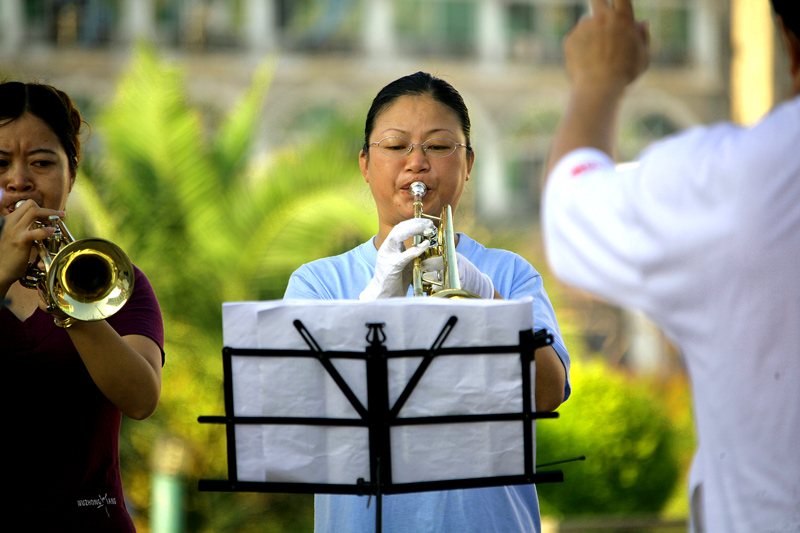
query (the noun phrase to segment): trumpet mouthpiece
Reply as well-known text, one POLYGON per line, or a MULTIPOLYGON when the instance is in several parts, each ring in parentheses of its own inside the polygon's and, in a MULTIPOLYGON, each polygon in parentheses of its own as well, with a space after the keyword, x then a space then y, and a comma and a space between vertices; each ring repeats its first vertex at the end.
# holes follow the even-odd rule
POLYGON ((411 194, 416 197, 422 197, 426 194, 427 190, 426 185, 422 182, 418 181, 412 183, 409 188, 411 194))

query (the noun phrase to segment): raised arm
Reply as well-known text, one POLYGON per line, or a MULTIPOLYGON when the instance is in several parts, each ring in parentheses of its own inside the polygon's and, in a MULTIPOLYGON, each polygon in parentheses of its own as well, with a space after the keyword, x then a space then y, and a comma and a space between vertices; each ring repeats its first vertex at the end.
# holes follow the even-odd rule
POLYGON ((548 159, 547 170, 548 175, 563 156, 575 149, 585 147, 598 148, 614 158, 616 145, 616 126, 620 103, 625 90, 649 65, 649 34, 646 24, 635 20, 631 0, 602 0, 592 0, 593 16, 582 19, 565 38, 564 45, 565 62, 571 83, 569 103, 555 134, 548 159))

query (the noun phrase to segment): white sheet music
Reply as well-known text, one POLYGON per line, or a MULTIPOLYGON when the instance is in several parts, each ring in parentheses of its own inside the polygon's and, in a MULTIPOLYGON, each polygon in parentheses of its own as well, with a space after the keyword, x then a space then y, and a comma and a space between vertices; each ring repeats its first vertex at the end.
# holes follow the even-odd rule
MULTIPOLYGON (((384 323, 385 345, 389 351, 430 348, 451 315, 459 319, 443 347, 511 346, 519 344, 519 332, 533 327, 532 300, 461 300, 396 298, 369 302, 345 301, 297 301, 235 302, 223 304, 223 336, 225 346, 236 348, 311 350, 292 323, 299 319, 323 351, 363 352, 368 345, 366 323, 384 323)), ((240 425, 235 426, 238 481, 255 481, 354 484, 359 477, 369 482, 369 444, 367 428, 295 425, 240 425)), ((393 483, 400 483, 524 474, 522 422, 485 422, 393 427, 390 433, 393 483)), ((359 419, 357 412, 317 359, 306 357, 233 356, 234 416, 279 416, 359 419)), ((435 358, 400 413, 399 418, 461 414, 519 413, 522 409, 520 353, 475 355, 449 355, 435 358)), ((332 357, 332 363, 364 407, 368 408, 365 361, 332 357)), ((389 360, 389 394, 393 406, 422 359, 405 357, 389 360)))

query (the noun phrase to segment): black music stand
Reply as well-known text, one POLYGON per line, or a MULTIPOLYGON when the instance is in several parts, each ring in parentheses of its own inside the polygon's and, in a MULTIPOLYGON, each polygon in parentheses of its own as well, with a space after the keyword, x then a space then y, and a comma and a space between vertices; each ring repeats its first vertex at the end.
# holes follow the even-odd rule
POLYGON ((530 329, 519 332, 519 344, 508 346, 443 347, 444 343, 457 324, 457 316, 450 316, 429 349, 387 350, 383 323, 365 323, 367 346, 364 351, 324 351, 304 323, 299 320, 293 320, 294 327, 307 346, 307 350, 237 348, 225 347, 223 351, 225 416, 200 416, 198 422, 225 425, 227 436, 228 480, 199 480, 199 490, 289 493, 350 494, 376 496, 376 531, 382 531, 382 495, 389 494, 563 481, 563 473, 559 470, 535 472, 535 419, 558 418, 558 413, 535 411, 533 404, 533 387, 531 369, 536 348, 552 344, 552 336, 543 330, 535 333, 530 329), (241 479, 236 433, 254 425, 259 426, 300 426, 312 428, 349 428, 353 431, 361 431, 368 441, 368 470, 354 479, 323 482, 313 479, 268 481, 269 474, 262 480, 241 479), (393 431, 416 427, 443 427, 454 424, 480 424, 489 422, 522 425, 519 441, 522 459, 514 472, 495 475, 426 480, 409 479, 393 470, 393 431), (352 418, 292 416, 237 416, 234 389, 234 359, 251 357, 272 358, 314 358, 321 364, 358 415, 352 418), (512 412, 402 417, 401 412, 433 361, 439 357, 519 353, 521 408, 512 412), (366 367, 367 397, 366 408, 337 369, 334 360, 364 360, 366 367), (415 358, 419 363, 395 402, 391 405, 389 386, 389 361, 396 358, 415 358))

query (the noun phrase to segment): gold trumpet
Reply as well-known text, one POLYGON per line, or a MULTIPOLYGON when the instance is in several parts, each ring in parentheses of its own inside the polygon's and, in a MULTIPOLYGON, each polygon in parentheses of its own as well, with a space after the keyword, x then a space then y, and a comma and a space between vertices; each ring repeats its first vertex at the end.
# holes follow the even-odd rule
POLYGON ((429 233, 414 236, 414 242, 415 246, 427 238, 431 240, 431 246, 424 254, 414 259, 412 284, 414 289, 414 296, 434 296, 448 298, 480 298, 477 294, 461 288, 457 260, 455 240, 452 217, 452 210, 450 205, 444 206, 439 217, 434 216, 423 213, 422 199, 427 191, 427 186, 423 183, 418 181, 412 183, 409 190, 414 198, 414 217, 431 219, 439 222, 438 227, 429 233), (425 259, 441 256, 444 266, 439 280, 424 279, 421 264, 425 259))
MULTIPOLYGON (((118 246, 104 239, 89 238, 76 241, 58 216, 50 216, 48 223, 36 222, 37 227, 51 226, 55 228, 55 233, 42 241, 34 241, 45 270, 38 268, 36 261, 29 264, 25 276, 18 281, 27 288, 41 288, 49 311, 60 310, 69 318, 56 320, 56 324, 67 327, 75 320, 86 321, 97 321, 111 316, 121 309, 132 293, 134 282, 134 272, 132 264, 127 256, 118 246)), ((15 207, 19 208, 25 200, 20 200, 15 207)))

